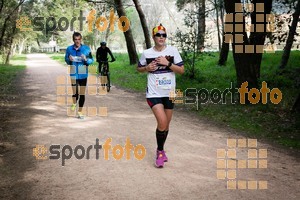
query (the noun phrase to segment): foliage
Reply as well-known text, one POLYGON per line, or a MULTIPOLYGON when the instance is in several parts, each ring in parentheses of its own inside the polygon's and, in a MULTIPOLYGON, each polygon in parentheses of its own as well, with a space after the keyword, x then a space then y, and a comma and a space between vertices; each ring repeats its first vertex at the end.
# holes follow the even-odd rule
MULTIPOLYGON (((288 34, 289 29, 292 22, 292 13, 294 12, 296 5, 297 0, 278 0, 273 3, 272 12, 275 16, 274 30, 266 36, 269 38, 268 44, 269 43, 279 45, 278 48, 283 49, 284 46, 287 40, 288 34)), ((299 43, 300 41, 296 41, 299 35, 300 34, 296 32, 295 34, 294 41, 299 43)), ((298 50, 299 48, 299 44, 295 46, 298 50)))
POLYGON ((177 42, 182 53, 181 54, 182 58, 184 61, 185 71, 185 75, 191 78, 195 78, 196 74, 198 74, 198 73, 195 68, 195 63, 201 60, 201 52, 197 51, 197 33, 198 35, 197 26, 197 14, 192 7, 189 9, 185 9, 185 13, 184 24, 186 26, 187 30, 186 32, 179 30, 176 31, 175 42, 177 42))
POLYGON ((177 0, 176 3, 177 8, 180 10, 182 10, 186 5, 197 2, 197 0, 177 0))

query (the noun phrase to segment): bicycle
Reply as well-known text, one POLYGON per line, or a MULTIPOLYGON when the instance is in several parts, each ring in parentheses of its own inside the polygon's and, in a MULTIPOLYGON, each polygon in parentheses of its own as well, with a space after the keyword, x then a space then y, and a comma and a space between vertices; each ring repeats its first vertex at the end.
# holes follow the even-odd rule
POLYGON ((102 83, 102 80, 104 79, 101 78, 101 86, 105 87, 106 85, 107 91, 108 93, 110 90, 111 85, 110 82, 110 75, 108 62, 113 62, 111 61, 100 61, 102 65, 100 73, 99 73, 101 77, 106 77, 107 77, 107 81, 104 83, 102 83))

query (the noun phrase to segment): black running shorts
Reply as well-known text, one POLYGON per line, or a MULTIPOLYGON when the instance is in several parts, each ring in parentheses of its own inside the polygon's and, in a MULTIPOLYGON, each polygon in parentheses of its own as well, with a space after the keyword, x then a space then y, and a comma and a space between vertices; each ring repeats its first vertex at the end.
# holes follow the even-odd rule
POLYGON ((168 98, 170 97, 158 97, 154 98, 147 98, 147 102, 150 107, 151 108, 157 104, 163 104, 165 110, 166 109, 173 109, 174 107, 174 103, 168 98))

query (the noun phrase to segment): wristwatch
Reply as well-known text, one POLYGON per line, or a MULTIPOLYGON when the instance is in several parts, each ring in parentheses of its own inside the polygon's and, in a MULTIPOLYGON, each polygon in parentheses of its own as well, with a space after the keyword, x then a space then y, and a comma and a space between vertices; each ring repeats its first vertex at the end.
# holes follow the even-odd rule
POLYGON ((168 67, 171 67, 173 63, 171 62, 169 62, 168 65, 168 67))

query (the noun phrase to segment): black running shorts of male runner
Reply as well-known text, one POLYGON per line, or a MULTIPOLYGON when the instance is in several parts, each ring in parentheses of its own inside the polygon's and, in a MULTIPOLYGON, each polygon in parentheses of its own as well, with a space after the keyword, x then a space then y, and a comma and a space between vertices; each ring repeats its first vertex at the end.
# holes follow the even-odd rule
POLYGON ((166 109, 173 109, 174 107, 174 103, 168 98, 170 97, 158 97, 154 98, 147 98, 147 102, 150 107, 151 108, 157 104, 163 104, 165 110, 166 109))

